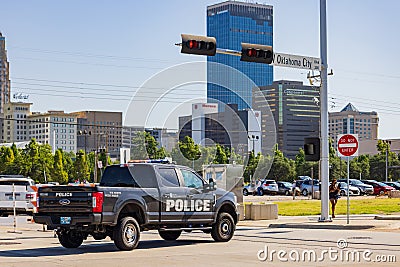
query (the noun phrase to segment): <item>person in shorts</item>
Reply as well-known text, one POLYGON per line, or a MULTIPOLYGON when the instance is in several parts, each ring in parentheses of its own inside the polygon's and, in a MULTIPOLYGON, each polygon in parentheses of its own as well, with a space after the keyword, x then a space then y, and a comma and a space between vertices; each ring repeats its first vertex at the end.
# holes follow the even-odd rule
POLYGON ((329 187, 329 198, 331 203, 332 213, 332 218, 335 218, 335 209, 337 202, 337 201, 339 197, 339 192, 340 190, 337 184, 337 180, 335 179, 333 179, 329 187))

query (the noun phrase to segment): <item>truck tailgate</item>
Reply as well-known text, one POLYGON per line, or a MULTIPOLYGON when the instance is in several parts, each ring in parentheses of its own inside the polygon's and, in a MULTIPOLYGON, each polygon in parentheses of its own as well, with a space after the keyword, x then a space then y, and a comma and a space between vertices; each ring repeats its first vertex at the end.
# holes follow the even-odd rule
POLYGON ((76 186, 53 186, 49 187, 43 187, 39 188, 39 193, 38 208, 40 213, 46 212, 53 213, 91 213, 93 206, 93 194, 96 190, 96 187, 76 186))

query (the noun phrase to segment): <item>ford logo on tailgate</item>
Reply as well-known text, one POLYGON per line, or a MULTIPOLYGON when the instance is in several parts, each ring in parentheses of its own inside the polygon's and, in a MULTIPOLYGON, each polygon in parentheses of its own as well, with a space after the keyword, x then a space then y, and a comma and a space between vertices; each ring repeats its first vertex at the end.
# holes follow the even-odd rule
POLYGON ((69 205, 70 204, 70 200, 66 199, 61 199, 60 201, 59 199, 59 204, 62 205, 69 205))

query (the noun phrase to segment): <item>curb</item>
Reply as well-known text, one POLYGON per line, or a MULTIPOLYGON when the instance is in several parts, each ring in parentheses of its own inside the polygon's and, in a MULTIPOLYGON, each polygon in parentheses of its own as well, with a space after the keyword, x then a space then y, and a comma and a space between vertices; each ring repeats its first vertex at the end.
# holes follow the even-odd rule
POLYGON ((374 219, 377 220, 400 220, 400 216, 392 216, 388 215, 384 216, 377 215, 379 216, 375 216, 374 219))

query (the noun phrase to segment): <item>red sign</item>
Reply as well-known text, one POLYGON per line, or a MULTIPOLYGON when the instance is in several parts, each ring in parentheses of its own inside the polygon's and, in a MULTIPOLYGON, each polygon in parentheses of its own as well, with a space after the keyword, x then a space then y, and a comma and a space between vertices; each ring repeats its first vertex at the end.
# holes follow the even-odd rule
POLYGON ((359 143, 358 140, 358 135, 352 134, 346 134, 342 135, 338 135, 338 143, 337 145, 339 156, 346 157, 353 156, 357 156, 358 154, 359 143))

